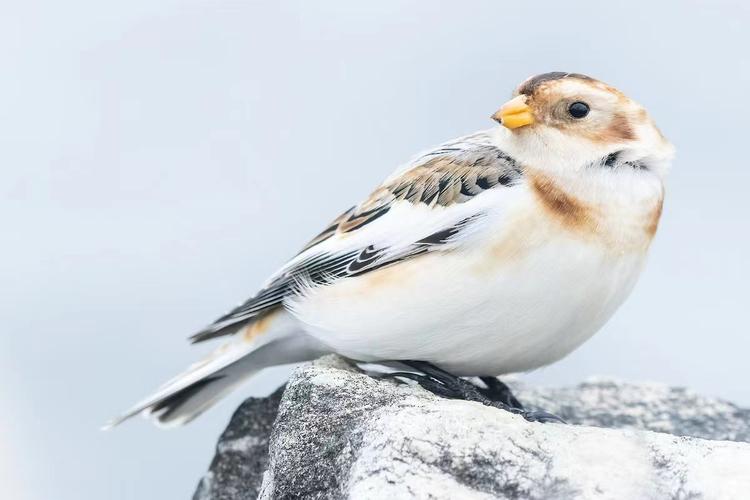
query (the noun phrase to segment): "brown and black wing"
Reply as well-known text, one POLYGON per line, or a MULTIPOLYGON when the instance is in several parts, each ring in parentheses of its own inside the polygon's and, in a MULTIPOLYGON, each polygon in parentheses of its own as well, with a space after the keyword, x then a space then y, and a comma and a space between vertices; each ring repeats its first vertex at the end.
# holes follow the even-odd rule
POLYGON ((494 146, 482 143, 457 142, 445 145, 416 159, 412 167, 401 175, 384 183, 361 204, 346 211, 337 218, 322 232, 307 244, 299 255, 263 288, 259 293, 221 317, 191 338, 194 343, 233 333, 243 326, 282 306, 285 298, 298 294, 305 287, 327 285, 337 280, 360 275, 445 246, 458 238, 460 233, 484 215, 480 213, 457 219, 429 235, 418 238, 403 248, 393 249, 375 242, 361 247, 337 252, 323 249, 322 243, 332 238, 361 230, 385 215, 399 202, 445 207, 467 202, 487 190, 515 185, 522 176, 521 169, 513 159, 494 146))

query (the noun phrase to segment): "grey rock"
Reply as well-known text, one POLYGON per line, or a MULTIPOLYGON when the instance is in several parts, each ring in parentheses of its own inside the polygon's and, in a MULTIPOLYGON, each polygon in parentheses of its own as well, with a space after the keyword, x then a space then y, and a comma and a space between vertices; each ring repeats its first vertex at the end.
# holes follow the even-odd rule
POLYGON ((685 388, 655 383, 628 383, 598 376, 574 387, 562 388, 531 388, 511 383, 514 390, 524 403, 543 408, 563 417, 567 421, 574 424, 623 429, 639 429, 682 436, 689 436, 712 440, 722 440, 750 442, 750 409, 745 409, 726 401, 699 395, 685 388))
POLYGON ((571 388, 531 388, 517 382, 511 384, 522 402, 559 414, 572 425, 530 423, 517 416, 477 403, 439 398, 415 386, 369 376, 339 357, 327 356, 296 370, 281 397, 281 389, 267 399, 250 399, 240 407, 220 440, 214 462, 199 486, 195 499, 362 499, 545 499, 549 498, 618 499, 731 499, 748 497, 750 481, 750 411, 727 402, 697 395, 684 389, 655 384, 631 384, 599 378, 571 388))
POLYGON ((220 437, 214 458, 211 463, 208 473, 202 478, 192 500, 234 500, 257 499, 261 487, 263 474, 268 467, 268 447, 272 429, 278 410, 284 387, 282 387, 266 398, 249 398, 235 411, 227 428, 220 437))

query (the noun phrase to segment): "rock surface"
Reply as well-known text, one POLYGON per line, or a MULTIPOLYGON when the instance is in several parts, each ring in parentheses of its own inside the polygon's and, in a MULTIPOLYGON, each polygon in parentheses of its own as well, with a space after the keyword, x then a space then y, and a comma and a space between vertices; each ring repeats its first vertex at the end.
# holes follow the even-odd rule
POLYGON ((270 438, 284 388, 282 387, 266 398, 249 398, 236 410, 227 429, 220 436, 215 456, 207 473, 200 482, 194 498, 220 500, 256 499, 260 491, 264 472, 267 470, 269 461, 268 451, 270 438))
POLYGON ((551 389, 529 388, 514 384, 514 391, 527 406, 538 406, 559 415, 573 425, 529 423, 515 415, 476 403, 439 398, 415 386, 370 377, 337 356, 328 356, 296 370, 287 386, 265 399, 249 399, 236 412, 218 444, 216 456, 196 492, 194 500, 277 499, 297 498, 330 499, 346 498, 359 499, 567 499, 724 499, 747 498, 750 492, 750 411, 720 400, 700 396, 683 389, 654 384, 628 384, 599 378, 572 388, 551 389))

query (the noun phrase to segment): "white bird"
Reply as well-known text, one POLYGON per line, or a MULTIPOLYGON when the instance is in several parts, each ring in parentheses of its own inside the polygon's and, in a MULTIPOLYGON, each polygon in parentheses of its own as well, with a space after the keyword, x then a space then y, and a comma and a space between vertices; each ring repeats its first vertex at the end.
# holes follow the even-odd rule
POLYGON ((167 426, 189 422, 246 379, 266 367, 304 361, 332 352, 362 362, 417 360, 438 387, 446 383, 434 366, 458 376, 493 376, 531 370, 561 359, 597 332, 630 293, 642 269, 661 215, 664 192, 663 181, 674 151, 643 108, 616 89, 584 75, 558 72, 535 76, 521 83, 512 99, 492 116, 501 125, 454 140, 418 155, 385 180, 364 202, 346 211, 267 281, 258 293, 191 338, 195 342, 226 336, 228 341, 207 359, 195 364, 111 424, 142 412, 167 426))

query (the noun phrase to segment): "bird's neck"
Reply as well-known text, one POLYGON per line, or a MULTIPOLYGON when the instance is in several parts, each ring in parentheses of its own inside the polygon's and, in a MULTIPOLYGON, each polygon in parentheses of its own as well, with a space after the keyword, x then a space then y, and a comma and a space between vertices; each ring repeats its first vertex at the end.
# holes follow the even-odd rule
POLYGON ((603 245, 617 253, 633 251, 640 252, 648 248, 657 229, 662 211, 664 192, 661 178, 648 173, 622 169, 614 171, 585 170, 574 175, 531 168, 526 168, 525 173, 530 191, 545 212, 560 222, 562 226, 572 234, 603 245))

